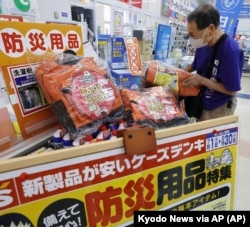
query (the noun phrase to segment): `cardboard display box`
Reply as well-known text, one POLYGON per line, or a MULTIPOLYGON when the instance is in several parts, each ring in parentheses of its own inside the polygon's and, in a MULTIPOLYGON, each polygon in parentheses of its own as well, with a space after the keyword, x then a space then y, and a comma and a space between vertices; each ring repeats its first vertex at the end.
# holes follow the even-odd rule
POLYGON ((130 71, 127 69, 122 69, 118 70, 111 70, 112 77, 114 78, 116 83, 120 90, 122 88, 133 89, 138 89, 142 86, 141 85, 142 76, 135 76, 131 75, 130 71))

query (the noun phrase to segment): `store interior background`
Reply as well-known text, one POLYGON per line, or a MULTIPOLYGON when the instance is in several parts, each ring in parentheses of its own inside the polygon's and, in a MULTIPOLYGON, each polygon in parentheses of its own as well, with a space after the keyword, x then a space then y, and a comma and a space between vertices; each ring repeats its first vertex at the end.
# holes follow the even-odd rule
MULTIPOLYGON (((62 8, 70 15, 70 6, 77 6, 84 7, 90 17, 86 20, 74 22, 83 26, 83 33, 84 41, 90 41, 94 50, 98 51, 98 34, 130 35, 131 29, 144 29, 151 31, 152 45, 153 43, 158 24, 164 24, 171 25, 174 20, 161 14, 163 1, 157 0, 143 0, 142 9, 137 8, 115 0, 88 0, 84 1, 76 0, 37 0, 40 18, 25 18, 29 21, 46 21, 44 20, 57 21, 61 20, 64 23, 72 23, 72 18, 62 18, 56 19, 57 12, 62 8), (116 30, 114 24, 114 10, 123 15, 120 29, 116 30)), ((249 121, 250 103, 250 74, 247 70, 243 72, 242 83, 242 89, 239 93, 238 104, 236 114, 239 115, 240 129, 239 157, 237 185, 236 210, 250 210, 250 173, 249 169, 250 163, 250 152, 249 154, 250 140, 249 131, 250 125, 249 121)), ((25 154, 29 150, 36 144, 36 139, 33 140, 23 141, 0 153, 0 159, 6 159, 11 158, 25 154)), ((250 27, 249 18, 239 18, 237 33, 243 36, 239 43, 247 52, 248 44, 248 37, 250 41, 250 27)), ((195 0, 190 1, 190 5, 194 8, 202 3, 212 3, 215 1, 195 0)), ((250 0, 245 0, 243 4, 250 4, 250 0)), ((246 53, 246 61, 248 61, 248 53, 246 53)), ((7 98, 5 101, 8 102, 7 98)))

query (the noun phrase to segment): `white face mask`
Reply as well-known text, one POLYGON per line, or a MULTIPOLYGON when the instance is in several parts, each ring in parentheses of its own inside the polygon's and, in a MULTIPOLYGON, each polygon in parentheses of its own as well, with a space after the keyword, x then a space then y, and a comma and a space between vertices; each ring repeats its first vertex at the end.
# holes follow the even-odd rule
POLYGON ((205 43, 203 43, 204 39, 204 35, 205 35, 207 31, 207 27, 206 30, 202 37, 197 39, 196 39, 192 37, 189 38, 189 41, 193 48, 200 48, 206 46, 207 46, 208 43, 210 39, 207 39, 209 40, 205 43))

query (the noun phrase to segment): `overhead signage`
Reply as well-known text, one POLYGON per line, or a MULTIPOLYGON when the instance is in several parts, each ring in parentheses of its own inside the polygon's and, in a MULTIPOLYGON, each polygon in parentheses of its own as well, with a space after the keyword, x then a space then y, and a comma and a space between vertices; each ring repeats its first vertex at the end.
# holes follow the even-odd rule
POLYGON ((239 18, 250 18, 250 4, 243 4, 239 14, 239 18))
POLYGON ((222 30, 226 32, 229 36, 233 37, 235 32, 235 27, 236 27, 238 22, 237 21, 244 1, 242 0, 235 0, 233 1, 224 0, 220 1, 216 1, 216 7, 220 13, 220 26, 222 30))

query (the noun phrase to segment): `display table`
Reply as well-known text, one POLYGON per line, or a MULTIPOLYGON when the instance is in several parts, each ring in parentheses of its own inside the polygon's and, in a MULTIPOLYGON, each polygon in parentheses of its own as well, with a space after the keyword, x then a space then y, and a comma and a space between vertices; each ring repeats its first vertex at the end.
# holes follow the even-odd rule
MULTIPOLYGON (((10 226, 11 221, 17 225, 21 222, 35 226, 66 226, 73 222, 77 226, 129 226, 133 224, 133 211, 138 210, 234 210, 234 205, 236 174, 239 134, 238 116, 232 116, 155 131, 157 149, 143 153, 128 155, 124 147, 123 138, 65 149, 34 155, 0 161, 0 211, 0 222, 10 226)), ((134 141, 134 147, 138 146, 144 141, 134 141)))

